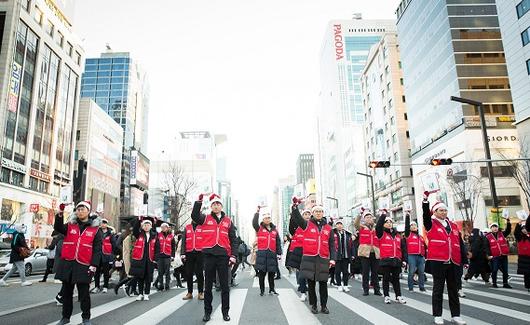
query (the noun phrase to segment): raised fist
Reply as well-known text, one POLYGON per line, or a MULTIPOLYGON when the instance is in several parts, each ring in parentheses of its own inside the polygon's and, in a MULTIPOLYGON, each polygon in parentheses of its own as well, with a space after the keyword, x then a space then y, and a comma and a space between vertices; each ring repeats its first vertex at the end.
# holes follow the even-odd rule
POLYGON ((259 212, 261 208, 262 207, 258 205, 257 207, 257 211, 259 214, 259 212))
POLYGON ((423 200, 426 201, 427 201, 430 194, 430 192, 428 191, 424 191, 423 196, 423 200))
POLYGON ((59 212, 64 212, 66 205, 67 204, 61 203, 59 206, 59 212))

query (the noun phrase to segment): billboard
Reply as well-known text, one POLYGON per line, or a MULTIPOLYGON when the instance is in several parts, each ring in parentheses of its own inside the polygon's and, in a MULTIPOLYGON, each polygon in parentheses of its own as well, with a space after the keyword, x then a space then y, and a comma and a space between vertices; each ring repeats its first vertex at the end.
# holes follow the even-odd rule
POLYGON ((134 185, 143 188, 147 189, 149 184, 149 160, 140 152, 136 150, 131 151, 130 164, 130 185, 134 185))

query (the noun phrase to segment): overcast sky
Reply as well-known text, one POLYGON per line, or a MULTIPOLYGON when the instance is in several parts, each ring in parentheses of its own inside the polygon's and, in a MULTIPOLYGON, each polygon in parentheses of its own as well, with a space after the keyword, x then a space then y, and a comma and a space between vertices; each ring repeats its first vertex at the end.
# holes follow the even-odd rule
POLYGON ((360 11, 365 19, 393 19, 399 0, 153 0, 82 0, 77 2, 74 24, 78 34, 83 39, 87 57, 98 56, 108 42, 114 51, 127 51, 140 62, 149 75, 151 90, 150 100, 149 157, 160 151, 166 139, 173 137, 178 131, 203 130, 227 134, 231 149, 228 163, 235 196, 241 200, 243 213, 250 214, 259 196, 270 194, 277 179, 295 173, 296 156, 300 153, 315 152, 314 137, 319 88, 319 52, 327 21, 334 19, 350 19, 353 13, 360 11))

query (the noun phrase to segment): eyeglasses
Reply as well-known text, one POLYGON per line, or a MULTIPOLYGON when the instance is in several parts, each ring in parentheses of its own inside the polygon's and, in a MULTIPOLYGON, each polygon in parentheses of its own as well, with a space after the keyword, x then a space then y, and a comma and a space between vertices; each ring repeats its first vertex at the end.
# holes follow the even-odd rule
POLYGON ((385 223, 392 223, 392 221, 390 220, 386 220, 385 223))
POLYGON ((321 210, 314 210, 315 213, 320 212, 318 213, 322 213, 325 211, 321 210))

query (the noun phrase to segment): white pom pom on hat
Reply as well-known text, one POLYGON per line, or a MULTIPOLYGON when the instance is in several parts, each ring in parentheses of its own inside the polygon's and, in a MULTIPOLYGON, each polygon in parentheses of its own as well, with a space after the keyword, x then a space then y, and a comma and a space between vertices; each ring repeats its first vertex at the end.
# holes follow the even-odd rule
POLYGON ((447 205, 446 207, 445 203, 441 202, 442 201, 438 201, 434 203, 431 208, 431 213, 433 213, 438 209, 440 208, 447 209, 447 205))

